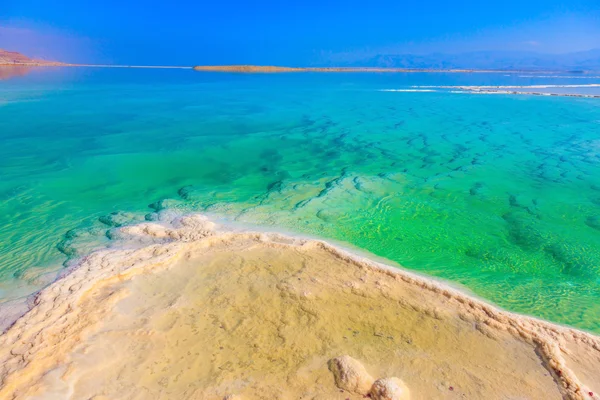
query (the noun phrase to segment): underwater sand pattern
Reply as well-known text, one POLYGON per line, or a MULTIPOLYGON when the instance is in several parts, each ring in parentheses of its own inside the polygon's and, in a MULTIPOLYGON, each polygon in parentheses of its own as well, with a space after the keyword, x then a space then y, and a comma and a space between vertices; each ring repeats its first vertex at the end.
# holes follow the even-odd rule
MULTIPOLYGON (((0 302, 19 301, 53 281, 66 257, 69 262, 110 244, 113 228, 154 218, 156 213, 169 209, 206 212, 241 222, 332 240, 389 259, 411 269, 458 283, 501 307, 600 333, 600 143, 600 110, 595 99, 460 95, 445 93, 389 93, 380 89, 415 86, 539 85, 546 79, 476 75, 347 75, 343 74, 253 75, 201 74, 190 71, 91 71, 70 81, 58 68, 46 83, 35 71, 21 80, 2 81, 0 124, 3 146, 0 150, 0 212, 6 222, 0 226, 0 302)), ((555 78, 552 85, 574 82, 555 78)))

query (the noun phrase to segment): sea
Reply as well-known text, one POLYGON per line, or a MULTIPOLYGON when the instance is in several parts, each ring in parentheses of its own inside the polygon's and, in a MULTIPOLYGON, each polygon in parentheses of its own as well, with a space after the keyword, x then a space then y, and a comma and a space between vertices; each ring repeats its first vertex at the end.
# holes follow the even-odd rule
POLYGON ((246 74, 199 72, 187 69, 75 68, 33 68, 0 75, 0 307, 24 303, 95 249, 118 245, 114 232, 117 227, 160 218, 160 213, 205 213, 233 222, 329 240, 453 284, 504 309, 600 333, 600 98, 473 92, 450 88, 470 86, 548 86, 544 92, 600 94, 600 75, 572 73, 308 73, 246 74))

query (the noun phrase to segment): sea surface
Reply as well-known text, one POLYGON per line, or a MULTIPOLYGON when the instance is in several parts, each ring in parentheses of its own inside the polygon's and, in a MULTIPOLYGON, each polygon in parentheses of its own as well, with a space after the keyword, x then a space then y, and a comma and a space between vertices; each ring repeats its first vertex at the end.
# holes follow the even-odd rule
MULTIPOLYGON (((245 223, 327 239, 373 253, 415 271, 453 282, 506 309, 600 333, 600 99, 496 94, 458 93, 451 90, 414 91, 413 86, 563 85, 600 83, 600 76, 497 74, 384 74, 347 73, 253 74, 202 73, 189 70, 149 70, 82 68, 49 68, 1 75, 0 92, 0 304, 20 301, 54 280, 66 263, 102 246, 111 245, 114 227, 157 218, 157 213, 198 211, 245 223)), ((582 88, 582 93, 600 93, 600 88, 582 88)))

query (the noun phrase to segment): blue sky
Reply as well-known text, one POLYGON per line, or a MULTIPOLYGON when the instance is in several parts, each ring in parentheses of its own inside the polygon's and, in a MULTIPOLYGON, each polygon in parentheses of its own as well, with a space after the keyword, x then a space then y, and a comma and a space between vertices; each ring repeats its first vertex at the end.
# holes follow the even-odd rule
POLYGON ((74 62, 109 62, 129 64, 211 64, 242 63, 307 65, 359 58, 382 53, 425 53, 438 52, 453 53, 477 50, 521 50, 556 53, 600 48, 600 2, 596 0, 508 0, 493 2, 468 0, 374 1, 314 1, 206 1, 170 0, 0 0, 0 48, 17 50, 32 55, 74 62))

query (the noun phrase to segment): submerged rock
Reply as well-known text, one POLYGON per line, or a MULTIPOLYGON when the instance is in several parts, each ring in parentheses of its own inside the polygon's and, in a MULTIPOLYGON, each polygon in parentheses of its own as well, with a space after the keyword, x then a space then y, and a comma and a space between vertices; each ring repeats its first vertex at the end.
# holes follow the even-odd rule
POLYGON ((355 359, 347 355, 346 355, 329 360, 328 364, 329 370, 334 374, 335 383, 338 388, 363 395, 367 395, 369 392, 374 381, 373 377, 369 374, 361 363, 355 359))
POLYGON ((373 385, 370 392, 370 395, 373 400, 408 400, 410 397, 410 393, 408 388, 400 378, 390 377, 392 378, 382 378, 377 380, 373 385))

